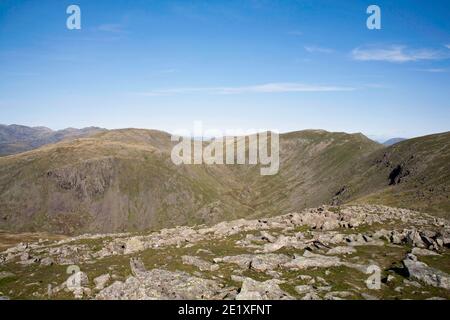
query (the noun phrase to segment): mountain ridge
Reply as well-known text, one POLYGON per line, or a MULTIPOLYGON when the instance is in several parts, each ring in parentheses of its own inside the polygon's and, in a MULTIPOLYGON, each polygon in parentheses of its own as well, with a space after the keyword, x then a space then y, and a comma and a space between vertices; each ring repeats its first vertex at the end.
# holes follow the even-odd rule
POLYGON ((34 149, 44 145, 54 143, 68 139, 74 139, 80 137, 88 136, 100 132, 105 131, 105 129, 93 126, 79 129, 73 128, 68 128, 60 130, 53 130, 44 126, 30 127, 16 124, 8 125, 0 124, 0 156, 3 156, 12 154, 16 154, 34 149))
POLYGON ((448 187, 448 175, 443 175, 442 182, 435 176, 437 172, 448 171, 448 152, 441 152, 450 139, 450 132, 408 140, 387 148, 360 134, 333 133, 322 130, 303 130, 280 135, 280 173, 274 176, 260 176, 258 166, 242 165, 188 165, 174 166, 169 156, 174 143, 170 139, 170 134, 162 131, 139 129, 117 129, 47 145, 27 152, 0 158, 0 205, 3 209, 0 218, 0 229, 16 231, 42 231, 66 233, 137 231, 182 225, 207 224, 238 218, 268 216, 326 204, 340 204, 362 201, 381 204, 386 203, 397 204, 403 207, 416 207, 445 216, 447 211, 445 194, 448 187), (389 179, 399 164, 405 171, 389 179), (434 184, 435 190, 426 192, 425 196, 416 196, 416 192, 428 190, 434 184), (393 201, 385 195, 398 194, 399 201, 393 201), (416 158, 408 161, 412 151, 417 153, 416 158), (435 171, 433 161, 440 164, 439 170, 435 171))

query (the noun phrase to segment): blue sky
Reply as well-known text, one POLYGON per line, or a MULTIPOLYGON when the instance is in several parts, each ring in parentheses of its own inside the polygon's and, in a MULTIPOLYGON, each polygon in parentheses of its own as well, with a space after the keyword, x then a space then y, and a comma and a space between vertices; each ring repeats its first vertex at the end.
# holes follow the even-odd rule
POLYGON ((191 129, 195 120, 202 120, 205 128, 228 129, 276 129, 282 132, 311 128, 319 128, 334 131, 359 132, 380 139, 398 136, 409 137, 450 130, 450 1, 301 1, 237 0, 217 1, 83 0, 79 1, 49 0, 32 1, 0 0, 0 123, 13 123, 54 128, 97 126, 112 128, 137 127, 167 130, 191 129), (371 3, 381 7, 382 30, 368 30, 366 26, 366 9, 371 3), (81 7, 81 30, 67 30, 66 25, 66 9, 72 3, 81 7))

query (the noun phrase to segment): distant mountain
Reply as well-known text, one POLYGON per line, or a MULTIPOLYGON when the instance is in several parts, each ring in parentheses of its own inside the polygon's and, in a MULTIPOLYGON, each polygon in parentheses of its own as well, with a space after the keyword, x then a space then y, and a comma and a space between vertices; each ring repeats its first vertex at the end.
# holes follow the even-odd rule
POLYGON ((406 140, 405 138, 392 138, 388 140, 384 142, 383 141, 383 145, 388 146, 390 146, 400 142, 406 140))
POLYGON ((55 131, 45 127, 30 127, 19 125, 0 125, 0 156, 15 154, 31 150, 47 144, 54 143, 67 139, 73 139, 81 137, 85 137, 93 134, 105 131, 105 129, 95 127, 91 127, 80 129, 68 128, 63 130, 55 131))
POLYGON ((450 132, 408 140, 386 148, 361 134, 334 133, 321 130, 307 130, 280 135, 280 172, 274 176, 261 176, 258 165, 173 165, 170 155, 173 144, 168 133, 151 130, 123 129, 102 132, 92 136, 50 144, 29 152, 0 158, 0 229, 19 231, 46 231, 69 234, 91 232, 137 231, 181 225, 209 224, 232 219, 278 215, 324 204, 340 204, 352 202, 377 203, 422 210, 445 216, 449 211, 450 156, 449 152, 450 132))

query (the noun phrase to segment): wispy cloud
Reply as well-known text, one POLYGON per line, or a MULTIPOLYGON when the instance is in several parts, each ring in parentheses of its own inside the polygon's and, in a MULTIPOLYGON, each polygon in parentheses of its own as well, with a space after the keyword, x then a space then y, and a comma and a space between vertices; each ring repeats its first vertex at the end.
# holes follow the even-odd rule
POLYGON ((448 58, 450 56, 440 50, 426 48, 418 49, 410 49, 405 46, 393 45, 385 48, 375 47, 361 47, 355 48, 352 52, 353 59, 361 61, 383 61, 397 63, 410 62, 424 60, 439 60, 448 58))
POLYGON ((450 49, 450 44, 446 44, 448 45, 445 45, 446 48, 450 49))
POLYGON ((304 48, 307 52, 312 53, 330 53, 334 52, 334 50, 329 48, 322 47, 311 45, 313 46, 305 46, 304 48))
POLYGON ((443 73, 448 72, 448 70, 443 68, 428 68, 424 69, 415 69, 416 71, 432 73, 443 73))
POLYGON ((182 94, 202 93, 207 94, 231 95, 234 94, 259 93, 282 93, 305 92, 321 92, 344 91, 352 91, 356 89, 352 87, 312 85, 297 83, 268 83, 268 84, 234 87, 194 87, 176 88, 153 90, 139 93, 140 95, 151 96, 158 96, 182 94))

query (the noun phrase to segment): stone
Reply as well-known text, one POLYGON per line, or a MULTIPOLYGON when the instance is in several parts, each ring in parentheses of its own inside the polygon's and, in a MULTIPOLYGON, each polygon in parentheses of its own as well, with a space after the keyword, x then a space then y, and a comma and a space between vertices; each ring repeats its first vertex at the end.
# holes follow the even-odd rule
POLYGON ((388 275, 386 279, 386 282, 389 283, 395 280, 395 277, 392 275, 388 275))
POLYGON ((377 297, 366 293, 361 293, 361 296, 366 300, 381 300, 377 297))
POLYGON ((354 247, 350 246, 339 246, 328 250, 327 255, 346 255, 356 253, 356 249, 354 247))
POLYGON ((322 299, 317 293, 313 292, 310 292, 308 293, 300 299, 303 300, 322 300, 322 299))
POLYGON ((299 278, 304 281, 308 281, 313 280, 313 277, 308 275, 299 275, 299 278))
POLYGON ((131 258, 130 261, 130 268, 132 273, 135 277, 139 277, 147 272, 145 266, 140 258, 131 258))
POLYGON ((294 269, 304 269, 317 267, 322 268, 327 268, 341 266, 342 264, 341 260, 337 257, 331 256, 326 256, 312 253, 309 251, 305 250, 303 256, 296 256, 292 261, 288 262, 283 265, 285 268, 294 269))
POLYGON ((402 261, 404 265, 408 272, 410 277, 431 286, 438 287, 450 290, 450 277, 448 274, 436 269, 430 267, 424 263, 417 260, 416 256, 408 255, 406 259, 402 261))
POLYGON ((182 256, 182 263, 184 264, 196 266, 201 271, 217 271, 220 267, 216 264, 211 263, 194 256, 188 256, 184 255, 186 256, 182 256))
POLYGON ((306 245, 300 240, 296 237, 295 236, 291 237, 285 236, 283 235, 279 237, 272 243, 269 243, 264 245, 263 250, 265 252, 274 252, 279 250, 285 247, 292 247, 298 249, 302 249, 306 247, 306 245))
POLYGON ((256 271, 262 272, 275 269, 279 267, 285 263, 292 260, 289 256, 282 254, 255 254, 257 255, 249 254, 242 254, 244 255, 231 256, 227 256, 222 258, 214 259, 216 263, 222 262, 231 263, 237 264, 240 268, 244 269, 248 269, 250 268, 256 271))
POLYGON ((229 288, 223 288, 217 281, 192 276, 184 272, 178 271, 170 271, 159 269, 154 269, 139 274, 138 278, 133 276, 128 278, 125 282, 117 281, 110 286, 102 290, 96 295, 95 299, 106 300, 153 300, 157 299, 166 300, 192 300, 225 298, 234 291, 229 288))
POLYGON ((94 278, 95 289, 100 290, 102 290, 104 287, 105 289, 106 284, 110 281, 111 277, 109 274, 104 274, 98 277, 94 278))
POLYGON ((332 292, 329 292, 325 294, 324 299, 327 300, 340 300, 348 298, 354 296, 354 294, 348 291, 336 291, 332 292))
POLYGON ((136 237, 132 237, 134 238, 130 238, 125 244, 125 247, 124 254, 130 254, 142 251, 145 249, 144 243, 138 238, 136 237))
POLYGON ((309 285, 298 285, 300 286, 295 286, 295 289, 297 293, 302 294, 303 294, 314 291, 314 290, 313 286, 309 285))
POLYGON ((417 248, 413 248, 411 253, 414 255, 419 256, 439 256, 439 254, 433 251, 427 249, 417 248))
POLYGON ((426 247, 425 243, 422 240, 422 238, 419 232, 415 230, 411 230, 413 231, 408 232, 406 236, 406 239, 407 243, 415 247, 424 248, 426 247))
POLYGON ((280 281, 276 280, 269 280, 262 282, 256 281, 250 278, 246 278, 243 282, 241 289, 239 293, 236 297, 236 300, 292 300, 293 298, 288 294, 280 289, 279 285, 280 281))
POLYGON ((267 241, 271 243, 275 242, 278 239, 274 236, 273 236, 269 233, 265 231, 261 231, 261 239, 265 241, 267 241))
POLYGON ((22 261, 23 262, 28 260, 32 258, 31 257, 29 253, 28 252, 24 252, 20 257, 20 261, 22 261))
POLYGON ((278 268, 285 263, 286 263, 292 260, 289 256, 282 254, 264 254, 262 255, 257 255, 253 257, 250 263, 250 268, 256 271, 263 272, 270 270, 272 270, 278 268))
POLYGON ((46 257, 46 258, 41 259, 40 264, 42 266, 50 266, 54 264, 54 260, 50 257, 46 257))

